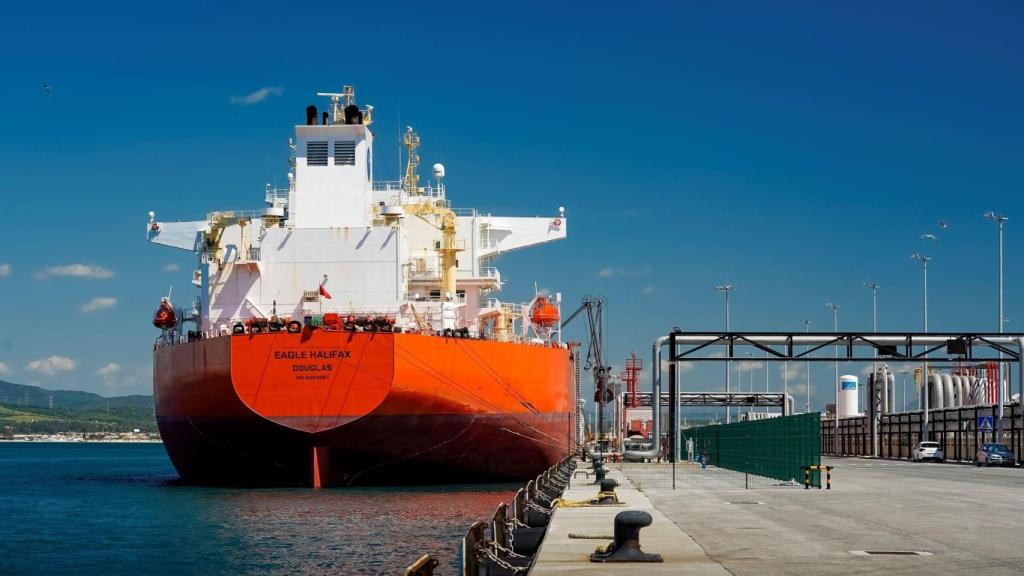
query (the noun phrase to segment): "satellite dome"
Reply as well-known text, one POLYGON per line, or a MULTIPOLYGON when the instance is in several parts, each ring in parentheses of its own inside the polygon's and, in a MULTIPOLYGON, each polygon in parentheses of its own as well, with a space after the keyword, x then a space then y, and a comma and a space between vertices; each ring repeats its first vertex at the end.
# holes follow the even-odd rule
POLYGON ((433 166, 433 174, 436 179, 445 178, 445 168, 443 164, 439 163, 435 163, 433 166))

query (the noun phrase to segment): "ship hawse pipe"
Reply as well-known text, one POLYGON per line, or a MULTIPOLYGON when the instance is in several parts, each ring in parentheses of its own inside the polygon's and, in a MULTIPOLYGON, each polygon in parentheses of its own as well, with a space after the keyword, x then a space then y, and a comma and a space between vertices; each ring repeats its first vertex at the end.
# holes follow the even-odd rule
POLYGON ((651 450, 643 451, 623 451, 623 458, 640 460, 660 457, 661 440, 660 436, 661 394, 661 350, 668 342, 669 336, 662 336, 655 340, 652 346, 652 387, 653 445, 651 450))

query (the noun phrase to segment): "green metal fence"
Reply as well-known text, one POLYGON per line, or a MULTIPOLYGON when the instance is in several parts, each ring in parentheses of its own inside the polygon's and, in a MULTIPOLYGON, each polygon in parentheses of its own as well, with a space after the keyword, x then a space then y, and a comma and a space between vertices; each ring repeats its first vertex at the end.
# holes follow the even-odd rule
MULTIPOLYGON (((685 440, 681 447, 685 450, 692 439, 693 455, 697 457, 707 454, 710 465, 778 480, 803 482, 805 466, 820 464, 820 413, 808 413, 798 415, 722 425, 714 425, 691 428, 682 430, 685 440)), ((815 486, 820 484, 819 474, 815 473, 811 476, 815 486)))

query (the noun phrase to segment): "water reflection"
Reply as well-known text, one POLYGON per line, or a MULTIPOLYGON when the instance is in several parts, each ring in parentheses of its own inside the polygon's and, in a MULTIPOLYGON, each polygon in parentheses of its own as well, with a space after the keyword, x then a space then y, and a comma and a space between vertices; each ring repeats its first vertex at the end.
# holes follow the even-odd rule
POLYGON ((265 489, 207 488, 179 485, 161 446, 22 444, 0 443, 0 506, 5 518, 0 524, 0 574, 102 574, 106 576, 176 574, 398 574, 423 553, 430 553, 441 561, 442 573, 454 573, 460 539, 474 521, 489 519, 498 503, 511 499, 518 485, 440 486, 413 488, 265 489))

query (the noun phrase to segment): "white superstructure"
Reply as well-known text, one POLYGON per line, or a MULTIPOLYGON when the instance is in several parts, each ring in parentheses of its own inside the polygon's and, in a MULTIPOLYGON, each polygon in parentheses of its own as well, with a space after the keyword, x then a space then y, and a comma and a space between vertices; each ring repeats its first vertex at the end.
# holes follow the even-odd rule
POLYGON ((331 98, 330 109, 319 119, 315 106, 307 108, 307 124, 295 126, 288 189, 266 188, 264 210, 211 212, 204 221, 162 222, 151 212, 147 232, 150 242, 195 252, 199 260, 194 282, 201 288, 198 324, 203 333, 219 333, 238 322, 275 317, 298 319, 330 313, 393 318, 394 326, 407 330, 462 330, 475 333, 491 332, 500 337, 514 338, 514 323, 521 320, 525 331, 527 311, 486 297, 502 287, 501 274, 489 264, 502 252, 566 238, 567 224, 562 208, 552 217, 501 217, 450 208, 443 180, 445 168, 436 163, 431 182, 420 186, 417 170, 419 137, 408 127, 404 140, 409 162, 403 179, 377 183, 373 179, 372 107, 357 108, 353 88, 346 86, 341 94, 320 94, 331 98))

